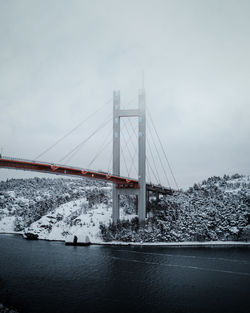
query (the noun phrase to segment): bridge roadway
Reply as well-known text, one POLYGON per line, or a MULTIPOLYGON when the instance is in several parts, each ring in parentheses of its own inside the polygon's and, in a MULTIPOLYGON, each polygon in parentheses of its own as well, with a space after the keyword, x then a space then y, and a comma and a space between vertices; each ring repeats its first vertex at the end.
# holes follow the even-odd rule
MULTIPOLYGON (((62 175, 68 175, 100 180, 111 182, 116 184, 118 188, 132 188, 134 189, 139 188, 139 184, 138 180, 126 177, 118 176, 105 172, 73 167, 65 165, 44 162, 31 160, 20 159, 11 157, 0 156, 0 168, 19 169, 19 170, 32 171, 62 175)), ((172 194, 173 191, 169 188, 164 187, 160 185, 151 184, 147 183, 147 191, 157 192, 163 194, 172 194)))

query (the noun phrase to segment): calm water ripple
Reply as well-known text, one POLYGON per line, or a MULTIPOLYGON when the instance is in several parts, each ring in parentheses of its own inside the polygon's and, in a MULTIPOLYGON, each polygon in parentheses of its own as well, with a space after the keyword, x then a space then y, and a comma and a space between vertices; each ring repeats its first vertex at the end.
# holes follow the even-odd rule
POLYGON ((122 247, 100 246, 78 247, 66 246, 62 243, 42 241, 27 241, 18 236, 10 235, 0 235, 0 303, 16 308, 21 313, 58 312, 62 313, 81 312, 94 313, 111 312, 161 312, 182 313, 191 312, 195 313, 206 312, 249 313, 250 280, 250 248, 177 248, 155 247, 122 247))

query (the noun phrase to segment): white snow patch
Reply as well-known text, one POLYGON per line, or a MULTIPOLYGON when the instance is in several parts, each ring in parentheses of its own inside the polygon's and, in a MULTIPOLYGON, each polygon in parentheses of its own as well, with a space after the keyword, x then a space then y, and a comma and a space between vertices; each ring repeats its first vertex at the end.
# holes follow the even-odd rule
POLYGON ((10 232, 14 232, 14 226, 15 216, 6 216, 2 218, 1 217, 0 224, 0 232, 6 232, 6 233, 10 232))
POLYGON ((234 241, 211 241, 199 242, 195 241, 191 242, 192 241, 176 242, 153 242, 155 243, 147 242, 128 242, 116 241, 113 241, 109 242, 103 242, 100 244, 109 245, 114 245, 135 246, 154 246, 183 247, 201 247, 199 246, 205 247, 220 246, 229 246, 227 247, 234 246, 245 246, 250 247, 250 242, 234 241))
MULTIPOLYGON (((89 209, 87 199, 85 198, 80 199, 68 202, 60 206, 56 209, 38 220, 25 229, 25 232, 31 232, 39 235, 39 239, 72 241, 74 236, 78 236, 78 242, 84 242, 87 235, 91 242, 102 242, 100 231, 100 222, 107 225, 112 219, 112 208, 102 204, 95 205, 94 207, 89 209)), ((136 215, 126 215, 121 209, 121 219, 131 219, 136 215)))
POLYGON ((13 191, 6 191, 5 193, 9 195, 10 197, 15 198, 15 192, 13 191))

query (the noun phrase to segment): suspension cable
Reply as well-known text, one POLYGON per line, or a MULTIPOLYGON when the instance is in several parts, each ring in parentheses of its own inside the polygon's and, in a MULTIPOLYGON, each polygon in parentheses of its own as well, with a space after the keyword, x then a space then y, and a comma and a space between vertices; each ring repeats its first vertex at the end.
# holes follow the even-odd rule
POLYGON ((89 163, 87 167, 90 168, 90 167, 95 161, 102 153, 109 145, 112 141, 113 138, 110 139, 109 136, 110 138, 110 134, 107 134, 109 135, 105 138, 107 139, 107 138, 109 139, 107 143, 107 140, 104 140, 103 145, 101 145, 101 147, 97 153, 93 158, 90 163, 89 163))
POLYGON ((149 151, 152 159, 155 171, 158 178, 157 181, 159 185, 160 183, 160 178, 157 168, 155 161, 155 159, 153 155, 153 153, 151 149, 151 146, 149 142, 148 137, 146 137, 147 145, 149 147, 149 151))
POLYGON ((150 112, 148 107, 147 106, 148 113, 149 111, 149 116, 155 132, 157 136, 159 142, 164 155, 165 159, 166 160, 172 176, 176 186, 179 191, 179 187, 173 172, 168 159, 165 151, 163 147, 163 145, 160 138, 155 126, 155 125, 150 112))
MULTIPOLYGON (((126 147, 128 147, 128 149, 132 162, 130 168, 131 168, 131 170, 133 165, 136 172, 137 170, 135 166, 134 161, 134 160, 136 152, 136 148, 135 148, 133 144, 133 146, 135 150, 135 152, 133 156, 132 155, 132 154, 129 148, 128 143, 128 142, 131 138, 133 134, 133 132, 131 136, 131 132, 130 134, 127 127, 127 125, 124 121, 124 125, 126 130, 129 137, 127 141, 126 142, 126 147)), ((122 136, 124 137, 123 133, 122 131, 122 136)), ((133 127, 132 125, 132 129, 134 129, 133 127)), ((133 142, 132 140, 129 142, 133 142)))
POLYGON ((107 104, 111 102, 112 98, 111 98, 100 107, 92 113, 85 119, 78 124, 68 132, 64 135, 61 137, 50 146, 39 154, 34 160, 36 160, 52 149, 54 147, 67 137, 80 127, 91 118, 98 112, 102 110, 107 104))
MULTIPOLYGON (((151 171, 153 175, 156 180, 157 183, 157 178, 154 171, 153 170, 148 158, 146 156, 146 161, 151 170, 151 171)), ((158 183, 159 185, 159 182, 158 183)))
POLYGON ((164 173, 166 179, 169 186, 170 188, 170 184, 166 173, 165 168, 163 164, 158 150, 153 137, 150 127, 148 127, 150 135, 152 140, 158 156, 160 163, 164 173))
POLYGON ((80 150, 85 143, 89 141, 94 135, 106 126, 108 125, 108 122, 113 118, 110 118, 103 123, 91 134, 85 139, 76 146, 62 158, 58 161, 61 162, 67 158, 67 162, 80 150))
MULTIPOLYGON (((130 124, 130 126, 135 136, 137 137, 137 135, 135 131, 135 126, 134 128, 130 119, 128 119, 128 120, 130 124)), ((136 148, 135 147, 135 149, 136 149, 136 148)))
MULTIPOLYGON (((125 144, 125 148, 127 147, 129 139, 131 138, 131 134, 129 134, 129 137, 127 139, 125 138, 122 130, 123 130, 122 128, 120 132, 122 137, 123 137, 125 144)), ((126 161, 124 160, 124 161, 126 162, 124 162, 128 173, 128 177, 130 172, 128 169, 126 161)), ((110 159, 109 166, 109 170, 111 166, 112 156, 112 154, 110 159)), ((123 155, 125 154, 123 153, 124 149, 122 149, 122 145, 121 147, 121 149, 122 155, 123 155)), ((117 161, 118 160, 120 156, 118 155, 115 161, 116 163, 117 161)), ((129 153, 130 153, 130 157, 132 157, 130 149, 128 149, 129 153)), ((136 170, 135 166, 134 164, 135 172, 136 170)), ((123 157, 123 160, 124 158, 124 156, 121 156, 123 157)), ((124 122, 124 124, 123 127, 125 124, 124 122)))
POLYGON ((110 159, 109 159, 107 172, 110 173, 112 172, 112 168, 111 170, 112 165, 113 153, 112 149, 111 152, 110 159))
POLYGON ((148 183, 152 183, 151 177, 149 169, 149 166, 147 160, 146 161, 146 166, 147 170, 146 174, 147 180, 150 182, 148 183))
MULTIPOLYGON (((132 161, 134 164, 134 161, 136 154, 138 151, 138 150, 135 145, 133 141, 132 140, 132 145, 134 149, 134 153, 132 161)), ((137 136, 137 135, 135 131, 135 128, 132 124, 131 120, 129 118, 128 120, 130 124, 130 127, 132 130, 135 136, 136 138, 137 136)), ((128 133, 128 130, 126 126, 127 131, 128 133)))
POLYGON ((127 177, 129 177, 128 167, 126 161, 122 147, 121 148, 122 156, 125 164, 126 170, 127 168, 127 173, 128 173, 127 177))
POLYGON ((106 121, 106 124, 104 123, 95 131, 87 138, 83 141, 77 146, 74 149, 73 148, 69 154, 68 152, 69 156, 68 155, 67 160, 65 162, 67 163, 77 154, 84 144, 88 142, 92 137, 102 129, 106 127, 108 124, 108 123, 111 119, 110 117, 110 119, 106 121))
MULTIPOLYGON (((146 156, 146 159, 155 179, 158 184, 162 184, 160 182, 160 177, 158 172, 157 167, 155 163, 155 157, 154 159, 150 144, 149 143, 148 139, 146 136, 147 141, 151 154, 151 156, 153 160, 155 171, 153 169, 150 163, 148 158, 146 156), (156 175, 157 172, 157 177, 156 175)), ((135 126, 134 128, 130 119, 128 119, 128 120, 130 124, 130 126, 135 136, 137 136, 135 130, 135 126)), ((132 141, 134 149, 136 150, 136 148, 133 142, 132 141)))
POLYGON ((134 152, 134 156, 133 154, 131 165, 130 163, 129 173, 131 173, 132 168, 133 164, 136 172, 136 168, 134 162, 134 161, 136 154, 136 149, 134 152))
MULTIPOLYGON (((133 164, 134 163, 134 159, 137 151, 138 150, 136 146, 132 140, 131 142, 132 146, 134 149, 134 155, 132 159, 133 164)), ((135 136, 136 138, 137 136, 135 130, 135 128, 132 124, 129 118, 128 120, 130 124, 130 126, 135 136)), ((128 129, 126 124, 126 128, 127 134, 128 132, 129 134, 128 129)), ((135 166, 134 164, 135 171, 136 170, 137 170, 135 166)))
MULTIPOLYGON (((108 172, 112 172, 112 167, 111 169, 112 165, 111 162, 112 164, 113 154, 112 152, 111 155, 108 165, 108 172)), ((134 97, 127 103, 132 103, 135 99, 135 97, 134 97)), ((117 159, 114 161, 116 162, 118 158, 117 156, 117 159)), ((120 107, 123 108, 123 106, 120 107)), ((121 131, 120 132, 121 134, 121 131)))
MULTIPOLYGON (((129 139, 128 137, 126 141, 126 139, 122 131, 121 134, 123 138, 125 143, 123 151, 126 150, 126 149, 128 145, 128 141, 129 139)), ((127 149, 127 150, 129 153, 131 159, 132 157, 131 153, 129 149, 127 149)), ((129 170, 128 172, 128 177, 129 175, 129 170)))
MULTIPOLYGON (((155 179, 156 183, 160 184, 160 180, 158 171, 157 171, 157 167, 155 163, 155 160, 152 153, 151 147, 148 143, 149 149, 151 150, 151 153, 155 169, 155 172, 153 169, 150 163, 148 158, 147 157, 146 155, 146 164, 149 168, 150 167, 152 173, 155 179), (157 172, 158 177, 156 175, 157 172)), ((130 124, 130 126, 135 136, 136 136, 135 128, 132 124, 131 120, 129 118, 128 120, 130 124)), ((136 150, 136 148, 133 142, 132 141, 134 149, 136 150)), ((146 141, 148 142, 148 140, 146 141)))

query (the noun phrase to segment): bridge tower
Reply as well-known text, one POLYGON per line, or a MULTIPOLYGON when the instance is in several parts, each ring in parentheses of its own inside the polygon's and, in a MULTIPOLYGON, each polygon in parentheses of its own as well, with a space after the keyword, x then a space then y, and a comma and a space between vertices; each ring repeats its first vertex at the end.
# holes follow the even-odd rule
POLYGON ((145 220, 146 214, 146 145, 146 120, 145 97, 145 93, 144 89, 139 92, 138 105, 138 109, 120 109, 120 91, 114 91, 113 96, 113 175, 120 175, 120 119, 128 117, 138 117, 138 176, 139 188, 135 189, 126 187, 122 188, 115 184, 113 184, 113 220, 115 223, 119 220, 120 214, 120 195, 136 195, 137 199, 138 207, 138 211, 139 221, 142 222, 145 220))

